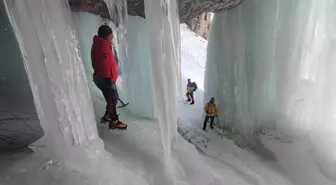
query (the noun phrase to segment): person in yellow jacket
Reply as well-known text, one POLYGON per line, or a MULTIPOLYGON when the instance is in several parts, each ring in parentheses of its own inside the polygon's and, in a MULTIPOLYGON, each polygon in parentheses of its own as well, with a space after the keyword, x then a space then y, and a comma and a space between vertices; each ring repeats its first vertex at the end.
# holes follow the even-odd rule
POLYGON ((218 108, 216 104, 215 103, 215 99, 216 98, 212 97, 209 102, 205 105, 204 110, 206 114, 206 116, 204 121, 203 130, 206 130, 207 123, 210 118, 210 128, 213 129, 214 118, 217 117, 218 108))

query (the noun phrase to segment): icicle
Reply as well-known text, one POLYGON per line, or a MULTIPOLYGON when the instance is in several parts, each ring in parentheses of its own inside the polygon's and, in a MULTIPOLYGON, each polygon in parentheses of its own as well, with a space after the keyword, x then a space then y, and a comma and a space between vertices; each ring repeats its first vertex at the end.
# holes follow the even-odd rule
MULTIPOLYGON (((109 12, 111 18, 117 26, 117 32, 116 34, 118 43, 114 42, 115 43, 113 44, 118 46, 118 56, 123 56, 127 58, 127 60, 129 59, 128 50, 128 44, 126 38, 128 23, 128 15, 127 4, 127 0, 104 0, 108 8, 109 12)), ((121 70, 125 67, 122 61, 120 61, 119 66, 121 70)))
POLYGON ((174 24, 178 23, 175 13, 173 17, 171 12, 177 12, 176 1, 169 1, 145 0, 145 8, 146 18, 149 23, 149 28, 151 55, 151 60, 154 78, 156 101, 160 115, 159 119, 161 131, 161 137, 163 146, 165 153, 166 160, 169 164, 170 158, 170 152, 171 142, 176 136, 176 124, 177 120, 175 110, 177 86, 176 87, 178 81, 177 77, 179 73, 179 62, 175 45, 179 42, 179 37, 175 35, 180 34, 176 30, 179 28, 174 24))
POLYGON ((120 39, 124 39, 123 38, 127 32, 128 15, 127 4, 127 0, 104 0, 108 8, 110 16, 110 18, 114 21, 118 28, 118 36, 120 39))

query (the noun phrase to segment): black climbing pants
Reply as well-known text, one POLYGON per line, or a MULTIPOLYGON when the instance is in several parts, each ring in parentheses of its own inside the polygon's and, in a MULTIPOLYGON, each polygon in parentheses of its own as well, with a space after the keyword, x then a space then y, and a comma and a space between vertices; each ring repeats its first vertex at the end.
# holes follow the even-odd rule
POLYGON ((186 95, 188 99, 189 100, 193 100, 194 99, 193 92, 194 91, 190 92, 187 92, 186 95))
POLYGON ((213 128, 213 125, 215 116, 206 116, 204 121, 203 130, 205 130, 207 125, 207 123, 209 120, 210 118, 210 127, 213 128))
POLYGON ((108 113, 112 118, 116 119, 117 115, 116 107, 118 100, 118 93, 116 87, 116 86, 113 82, 112 84, 112 80, 108 78, 103 78, 105 79, 95 79, 94 82, 96 85, 102 92, 107 104, 106 109, 106 113, 108 113))

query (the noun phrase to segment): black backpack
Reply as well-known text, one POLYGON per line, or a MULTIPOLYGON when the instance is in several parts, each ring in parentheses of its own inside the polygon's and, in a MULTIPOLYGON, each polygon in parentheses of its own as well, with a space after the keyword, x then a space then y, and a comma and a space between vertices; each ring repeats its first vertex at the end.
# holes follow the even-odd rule
POLYGON ((196 83, 195 82, 191 83, 193 84, 194 90, 195 92, 197 89, 198 88, 196 83))

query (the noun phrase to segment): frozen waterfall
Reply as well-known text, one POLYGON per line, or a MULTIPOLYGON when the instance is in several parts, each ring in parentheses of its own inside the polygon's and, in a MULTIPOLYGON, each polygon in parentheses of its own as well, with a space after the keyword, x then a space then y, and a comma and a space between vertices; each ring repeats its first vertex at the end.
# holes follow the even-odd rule
POLYGON ((146 17, 149 23, 149 41, 151 56, 151 64, 153 72, 156 102, 159 114, 159 121, 161 129, 161 138, 163 143, 163 147, 165 151, 166 159, 170 160, 170 151, 171 143, 177 136, 177 118, 175 109, 176 107, 176 93, 178 90, 177 84, 180 71, 180 61, 177 54, 181 53, 178 51, 179 47, 175 47, 179 39, 179 32, 177 31, 180 27, 175 24, 179 24, 176 1, 172 0, 169 1, 145 0, 145 7, 146 17))
POLYGON ((288 1, 276 0, 272 1, 262 0, 251 0, 243 3, 237 8, 220 13, 214 16, 209 38, 205 82, 205 100, 212 96, 216 97, 219 103, 220 112, 219 117, 221 127, 233 128, 245 134, 250 134, 262 128, 273 128, 279 131, 296 137, 310 139, 314 153, 321 157, 319 160, 326 172, 333 173, 331 162, 336 162, 336 152, 335 147, 336 141, 336 128, 335 124, 336 118, 336 88, 334 84, 336 77, 335 48, 336 50, 335 0, 308 0, 288 1))
POLYGON ((102 170, 109 171, 101 167, 100 163, 108 164, 109 155, 105 152, 103 143, 98 136, 94 112, 90 92, 98 91, 92 82, 92 71, 90 63, 89 51, 93 36, 100 24, 106 23, 112 26, 116 35, 114 42, 118 53, 121 70, 121 85, 124 98, 129 99, 132 103, 129 110, 137 115, 150 118, 158 118, 161 130, 161 138, 167 163, 170 159, 171 141, 177 138, 176 98, 180 74, 179 39, 179 26, 177 5, 175 1, 162 1, 163 5, 157 1, 146 1, 148 20, 130 17, 132 25, 128 25, 127 7, 125 1, 106 1, 113 18, 118 18, 118 27, 109 21, 87 13, 71 13, 67 0, 44 1, 42 0, 22 1, 17 0, 13 1, 4 0, 7 13, 16 36, 23 56, 23 61, 31 87, 38 116, 41 122, 45 135, 41 141, 50 146, 56 158, 62 159, 73 168, 82 171, 92 171, 93 167, 99 168, 96 173, 102 170), (91 163, 83 168, 81 161, 88 159, 91 163), (149 42, 144 42, 149 38, 149 42))
POLYGON ((59 0, 46 2, 38 0, 28 1, 5 1, 9 17, 20 46, 21 51, 24 59, 24 63, 31 86, 38 115, 45 133, 45 138, 60 156, 68 155, 69 147, 89 144, 89 142, 99 139, 97 133, 90 94, 89 93, 82 63, 78 54, 77 45, 77 41, 71 28, 72 23, 71 16, 67 2, 59 0))
MULTIPOLYGON (((4 0, 4 5, 10 22, 12 26, 22 54, 23 62, 29 81, 32 92, 37 113, 44 131, 44 137, 38 142, 49 149, 45 155, 49 157, 54 161, 77 174, 85 174, 81 181, 91 184, 107 184, 113 181, 115 177, 122 177, 126 176, 131 178, 121 178, 117 181, 122 184, 132 184, 136 182, 140 184, 147 184, 143 178, 129 170, 115 160, 109 153, 105 151, 104 144, 98 135, 96 122, 93 109, 89 87, 82 61, 79 54, 78 46, 78 42, 73 29, 73 24, 69 5, 67 0, 55 0, 51 1, 37 0, 24 1, 18 0, 4 0)), ((65 180, 71 180, 76 179, 76 177, 72 177, 65 180)), ((83 45, 82 50, 86 49, 83 45)))

